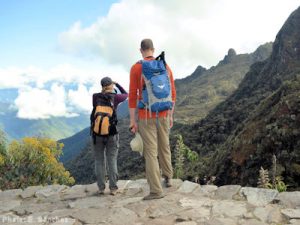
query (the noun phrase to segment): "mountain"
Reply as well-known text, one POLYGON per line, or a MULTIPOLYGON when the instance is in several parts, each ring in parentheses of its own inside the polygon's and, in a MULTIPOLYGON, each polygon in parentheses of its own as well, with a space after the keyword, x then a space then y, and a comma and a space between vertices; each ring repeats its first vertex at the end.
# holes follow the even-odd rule
POLYGON ((286 184, 292 189, 300 187, 300 103, 299 99, 300 85, 300 7, 291 14, 277 35, 273 47, 271 56, 266 61, 254 63, 236 91, 227 99, 210 112, 206 118, 192 125, 181 126, 177 131, 183 134, 185 142, 194 150, 200 154, 199 169, 199 175, 217 175, 217 184, 238 184, 256 186, 260 167, 270 170, 276 165, 278 175, 282 176, 286 184), (272 163, 273 156, 276 156, 276 164, 272 163))
POLYGON ((9 109, 9 103, 0 103, 1 112, 0 115, 0 128, 6 133, 8 140, 15 139, 19 139, 26 136, 37 136, 48 137, 56 140, 73 135, 81 130, 89 124, 89 115, 82 114, 76 117, 72 117, 68 118, 64 117, 54 117, 47 119, 38 119, 34 120, 26 119, 22 119, 17 117, 17 111, 13 109, 9 109))
POLYGON ((207 70, 201 66, 198 66, 194 72, 189 76, 185 78, 175 80, 175 82, 177 93, 177 98, 175 116, 176 121, 182 123, 189 123, 198 121, 200 118, 204 118, 208 113, 211 110, 218 104, 228 98, 238 86, 241 81, 249 70, 250 66, 255 62, 264 60, 270 56, 272 48, 272 43, 266 43, 266 44, 259 46, 256 51, 250 54, 236 54, 235 49, 229 49, 228 54, 216 65, 207 70))
MULTIPOLYGON (((48 137, 56 140, 68 137, 78 132, 84 128, 89 125, 89 115, 82 113, 78 112, 79 116, 73 117, 52 117, 48 119, 25 119, 17 117, 17 109, 14 102, 18 95, 18 88, 9 88, 7 89, 0 89, 0 129, 4 131, 8 140, 24 138, 23 137, 27 136, 37 136, 48 137)), ((78 84, 71 84, 63 85, 66 91, 72 90, 76 90, 78 84)), ((52 82, 45 83, 45 90, 49 90, 53 84, 52 82)))

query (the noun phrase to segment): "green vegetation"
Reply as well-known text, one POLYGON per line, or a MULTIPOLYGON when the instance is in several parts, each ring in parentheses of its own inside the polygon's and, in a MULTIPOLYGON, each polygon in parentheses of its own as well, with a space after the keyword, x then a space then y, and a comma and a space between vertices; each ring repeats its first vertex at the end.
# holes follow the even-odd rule
MULTIPOLYGON (((177 141, 175 151, 175 159, 174 174, 176 178, 181 178, 181 179, 185 177, 187 171, 193 171, 195 168, 196 163, 198 160, 198 155, 197 153, 193 151, 184 144, 182 136, 180 134, 176 135, 177 141)), ((191 175, 190 172, 189 175, 191 175)))
MULTIPOLYGON (((1 149, 0 156, 0 190, 8 189, 25 188, 28 186, 52 184, 67 184, 69 185, 74 184, 75 180, 71 177, 69 172, 65 170, 62 164, 58 162, 58 158, 62 151, 63 145, 53 140, 45 138, 34 138, 28 137, 23 139, 20 141, 13 141, 8 145, 7 149, 3 148, 3 145, 0 145, 1 149)), ((2 140, 0 143, 4 140, 2 135, 2 140)))
POLYGON ((180 123, 192 123, 198 121, 206 116, 208 112, 217 106, 221 102, 227 99, 237 88, 252 64, 255 62, 264 60, 270 55, 272 47, 272 43, 267 43, 259 47, 254 53, 248 54, 242 54, 236 55, 233 49, 230 49, 228 53, 222 61, 220 61, 218 65, 207 70, 200 66, 189 76, 185 78, 177 80, 175 82, 177 93, 177 98, 175 116, 176 121, 180 123))

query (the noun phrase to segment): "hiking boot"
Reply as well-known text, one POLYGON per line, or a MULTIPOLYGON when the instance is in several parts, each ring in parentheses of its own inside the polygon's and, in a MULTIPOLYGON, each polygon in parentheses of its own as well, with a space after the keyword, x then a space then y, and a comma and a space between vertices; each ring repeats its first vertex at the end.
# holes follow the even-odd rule
POLYGON ((114 195, 113 196, 117 194, 118 189, 113 189, 111 190, 110 191, 110 195, 114 195))
POLYGON ((172 187, 172 183, 170 178, 166 177, 165 180, 165 184, 167 188, 170 187, 172 187))
POLYGON ((162 193, 158 194, 150 193, 150 194, 144 197, 143 200, 148 200, 159 199, 164 197, 166 196, 162 193))

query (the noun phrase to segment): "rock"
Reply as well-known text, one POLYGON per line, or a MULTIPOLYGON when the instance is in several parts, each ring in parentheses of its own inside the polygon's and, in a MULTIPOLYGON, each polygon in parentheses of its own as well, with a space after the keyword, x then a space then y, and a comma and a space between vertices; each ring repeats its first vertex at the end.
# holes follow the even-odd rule
POLYGON ((19 199, 22 192, 22 190, 20 189, 11 189, 13 190, 8 190, 0 192, 0 201, 7 200, 19 199))
POLYGON ((293 219, 289 221, 289 224, 296 225, 300 225, 300 220, 293 219))
POLYGON ((75 185, 70 188, 63 190, 61 196, 62 199, 65 200, 73 199, 82 198, 86 197, 86 187, 83 185, 75 185))
POLYGON ((120 180, 117 182, 118 188, 118 192, 123 193, 126 189, 128 185, 133 181, 130 180, 120 180))
POLYGON ((200 185, 196 183, 191 182, 186 180, 186 182, 185 180, 177 191, 181 193, 190 193, 194 191, 195 189, 200 187, 200 185))
POLYGON ((93 195, 94 195, 98 192, 99 188, 98 189, 97 183, 95 183, 91 184, 85 185, 86 189, 84 190, 86 191, 88 196, 93 195))
POLYGON ((29 186, 31 187, 27 187, 21 194, 21 196, 23 199, 28 198, 34 197, 36 192, 44 187, 42 186, 29 186))
POLYGON ((247 213, 246 203, 244 202, 232 201, 228 200, 224 200, 222 201, 218 201, 214 202, 212 208, 212 212, 214 216, 218 216, 235 217, 241 217, 246 213, 247 213))
POLYGON ((283 192, 279 193, 275 199, 275 201, 276 201, 280 202, 278 203, 288 208, 300 208, 300 192, 298 191, 294 191, 296 192, 283 192))
POLYGON ((226 185, 218 188, 215 193, 215 198, 219 199, 228 200, 232 200, 235 195, 238 194, 241 188, 241 186, 239 185, 226 185))
POLYGON ((59 220, 53 223, 50 223, 50 225, 76 225, 76 223, 77 223, 75 219, 69 218, 62 218, 64 219, 59 219, 59 220))
POLYGON ((248 219, 250 220, 246 219, 241 219, 239 222, 239 224, 244 225, 267 225, 266 223, 259 221, 255 219, 248 219))
POLYGON ((35 193, 35 196, 38 198, 49 198, 49 200, 56 201, 60 199, 60 195, 62 191, 68 189, 68 187, 64 185, 48 185, 50 186, 45 186, 45 187, 39 190, 35 193))
POLYGON ((253 205, 256 206, 264 206, 270 203, 274 200, 278 193, 278 191, 277 190, 269 189, 257 188, 247 187, 243 187, 245 188, 241 188, 240 193, 241 196, 245 196, 248 202, 253 205))
POLYGON ((163 201, 163 199, 158 199, 153 205, 147 209, 148 217, 154 219, 152 218, 165 217, 171 215, 173 215, 182 210, 182 208, 173 203, 171 203, 163 201))
POLYGON ((0 213, 7 212, 8 212, 17 207, 20 206, 21 202, 20 200, 6 200, 4 201, 0 201, 0 213))
POLYGON ((81 199, 77 199, 76 201, 70 202, 68 204, 69 207, 73 209, 73 208, 78 209, 95 208, 107 207, 109 203, 109 200, 106 198, 102 196, 94 196, 92 197, 88 197, 81 199))
POLYGON ((183 221, 185 222, 179 222, 175 224, 177 225, 197 225, 197 223, 193 221, 183 221))
POLYGON ((218 190, 218 187, 214 185, 201 185, 199 189, 198 187, 193 193, 194 195, 208 197, 213 197, 215 195, 215 191, 218 190))
POLYGON ((278 207, 272 205, 268 205, 264 207, 261 207, 255 208, 253 212, 254 216, 258 218, 262 221, 268 223, 273 223, 278 224, 282 222, 283 220, 280 210, 278 207))
POLYGON ((282 209, 281 212, 286 218, 291 220, 292 219, 300 219, 300 208, 296 209, 282 209))
POLYGON ((236 225, 237 223, 237 221, 231 218, 212 218, 212 219, 206 222, 205 225, 236 225))
POLYGON ((99 224, 104 223, 104 224, 125 225, 130 225, 134 224, 137 219, 137 215, 132 211, 128 209, 124 208, 111 208, 101 207, 103 208, 95 209, 90 208, 88 209, 81 209, 76 212, 71 216, 81 221, 85 224, 99 224))
POLYGON ((187 208, 185 207, 198 208, 203 206, 204 207, 211 207, 215 201, 208 198, 202 198, 198 199, 192 198, 182 198, 184 199, 180 199, 179 202, 181 206, 187 208))
POLYGON ((63 202, 59 201, 58 202, 52 203, 39 203, 23 204, 18 207, 14 208, 14 210, 12 210, 20 215, 22 215, 31 214, 39 212, 47 212, 49 213, 57 209, 67 208, 67 204, 63 202))

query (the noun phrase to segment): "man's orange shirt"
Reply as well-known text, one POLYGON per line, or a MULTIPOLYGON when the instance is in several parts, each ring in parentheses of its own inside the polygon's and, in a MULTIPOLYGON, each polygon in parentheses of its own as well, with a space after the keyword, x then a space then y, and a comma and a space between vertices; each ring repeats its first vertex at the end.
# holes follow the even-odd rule
MULTIPOLYGON (((142 64, 138 62, 132 66, 130 73, 130 77, 129 98, 129 108, 136 108, 137 106, 137 102, 142 99, 142 88, 144 84, 144 81, 142 77, 142 64)), ((171 85, 172 98, 173 104, 174 105, 176 98, 176 91, 173 76, 171 69, 170 69, 168 65, 167 68, 171 85)), ((153 112, 152 111, 152 116, 150 116, 150 112, 148 110, 144 109, 139 109, 138 111, 138 115, 139 119, 144 119, 153 117, 155 118, 157 113, 153 112)), ((165 111, 159 112, 158 117, 166 117, 168 112, 167 110, 165 111)), ((146 57, 148 58, 144 58, 144 60, 153 60, 156 58, 152 57, 146 57)))

